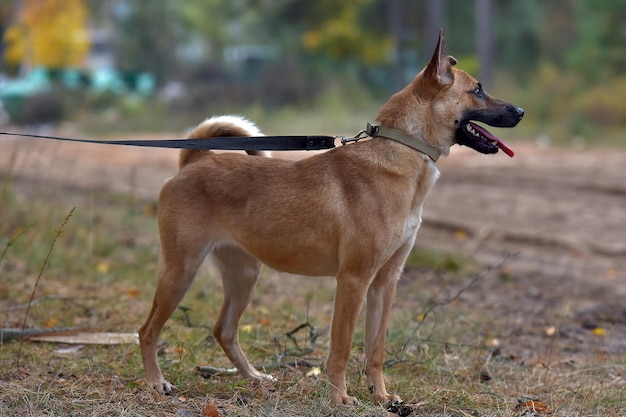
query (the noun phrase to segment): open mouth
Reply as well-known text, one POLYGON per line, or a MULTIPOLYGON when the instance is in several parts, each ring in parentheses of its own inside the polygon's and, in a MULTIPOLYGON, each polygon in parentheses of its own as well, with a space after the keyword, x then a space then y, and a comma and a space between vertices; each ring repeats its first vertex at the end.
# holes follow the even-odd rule
POLYGON ((497 153, 499 149, 501 150, 510 157, 514 157, 514 151, 499 138, 495 136, 481 126, 469 120, 465 120, 460 123, 456 133, 456 139, 459 144, 468 146, 479 152, 487 154, 497 153))

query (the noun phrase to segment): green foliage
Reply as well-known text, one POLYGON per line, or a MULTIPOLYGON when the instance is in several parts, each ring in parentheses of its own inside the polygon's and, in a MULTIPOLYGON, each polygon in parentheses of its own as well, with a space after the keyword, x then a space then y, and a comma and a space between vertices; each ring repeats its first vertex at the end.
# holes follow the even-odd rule
MULTIPOLYGON (((317 2, 310 2, 311 13, 306 15, 305 21, 308 27, 302 35, 302 46, 307 50, 325 55, 332 59, 355 59, 366 65, 385 63, 392 49, 392 39, 383 31, 377 31, 376 25, 361 25, 365 21, 371 21, 375 23, 377 19, 369 20, 367 15, 372 5, 376 6, 372 0, 361 0, 350 2, 338 0, 328 0, 317 2), (311 19, 312 16, 318 16, 318 19, 311 19)), ((380 11, 380 7, 375 7, 376 11, 380 11)))
POLYGON ((521 128, 533 126, 539 130, 538 134, 550 134, 558 142, 569 141, 574 137, 582 137, 590 144, 624 143, 623 139, 616 141, 615 137, 623 136, 623 132, 611 133, 609 127, 626 125, 626 105, 623 98, 626 93, 626 77, 610 77, 608 82, 589 83, 582 74, 566 70, 567 66, 548 61, 539 63, 532 80, 526 81, 526 88, 504 88, 501 93, 528 110, 521 128))
POLYGON ((519 74, 524 78, 531 75, 540 58, 542 40, 539 35, 540 24, 544 21, 545 10, 547 6, 540 0, 504 1, 497 6, 497 20, 495 24, 497 36, 496 40, 497 46, 497 60, 501 67, 519 74))
MULTIPOLYGON (((352 100, 370 100, 362 108, 387 98, 425 65, 432 51, 433 25, 444 27, 450 53, 459 58, 459 67, 477 76, 480 63, 476 53, 476 2, 445 2, 443 20, 431 23, 430 9, 436 0, 421 2, 390 2, 382 0, 339 1, 257 0, 222 1, 218 0, 144 0, 117 2, 86 1, 91 25, 96 28, 111 28, 111 46, 121 70, 150 72, 156 74, 159 88, 171 80, 178 81, 187 88, 175 97, 154 105, 160 107, 155 123, 179 129, 178 118, 198 119, 196 115, 261 107, 265 113, 292 106, 306 110, 327 99, 331 92, 347 84, 351 90, 368 91, 352 100)), ((521 97, 527 112, 522 128, 532 120, 538 123, 563 126, 572 134, 584 133, 598 124, 620 126, 625 125, 620 97, 626 65, 626 35, 622 27, 626 18, 626 0, 556 0, 548 2, 537 0, 491 2, 496 77, 509 82, 507 100, 521 97)), ((70 114, 87 120, 101 115, 105 122, 129 120, 128 125, 144 126, 149 107, 134 100, 117 100, 85 94, 77 95, 39 97, 30 102, 25 123, 66 120, 70 114)), ((6 35, 18 15, 4 3, 0 8, 0 31, 6 35)), ((6 100, 4 104, 8 111, 20 104, 6 100)), ((7 43, 5 53, 12 51, 7 43)))
POLYGON ((588 89, 584 94, 578 94, 574 99, 572 106, 575 114, 581 114, 592 123, 598 125, 626 125, 626 99, 626 77, 615 78, 611 84, 600 83, 593 87, 588 89))
POLYGON ((156 75, 157 79, 162 82, 171 76, 176 67, 176 57, 175 53, 177 44, 176 9, 173 2, 165 0, 136 0, 117 4, 124 9, 119 12, 119 31, 121 35, 116 47, 119 68, 125 71, 136 72, 150 72, 156 75))
POLYGON ((567 53, 569 63, 581 73, 585 82, 594 82, 609 76, 615 76, 619 74, 623 74, 626 69, 626 54, 623 49, 626 36, 623 29, 623 25, 626 18, 626 1, 622 0, 615 1, 609 0, 592 0, 584 2, 577 2, 574 10, 576 14, 575 26, 577 33, 577 41, 567 53))
POLYGON ((468 55, 466 56, 454 56, 458 59, 457 68, 458 68, 467 72, 471 74, 478 74, 479 64, 478 58, 474 55, 468 55))
POLYGON ((431 248, 414 248, 411 252, 406 262, 406 267, 421 268, 432 270, 446 272, 455 272, 466 271, 472 268, 474 264, 472 260, 465 255, 442 252, 431 248))

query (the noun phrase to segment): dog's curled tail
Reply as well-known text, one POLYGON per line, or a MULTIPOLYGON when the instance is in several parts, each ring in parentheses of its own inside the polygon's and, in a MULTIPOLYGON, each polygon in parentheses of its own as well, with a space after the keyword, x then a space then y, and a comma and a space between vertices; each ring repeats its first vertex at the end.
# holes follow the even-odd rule
MULTIPOLYGON (((186 136, 190 139, 199 139, 215 137, 244 136, 264 136, 254 123, 240 116, 227 116, 217 116, 209 118, 202 122, 186 136)), ((212 151, 208 150, 190 149, 183 149, 180 154, 179 159, 179 167, 181 168, 186 165, 193 162, 212 151)), ((248 151, 247 153, 251 155, 256 155, 269 157, 272 153, 264 151, 248 151)))

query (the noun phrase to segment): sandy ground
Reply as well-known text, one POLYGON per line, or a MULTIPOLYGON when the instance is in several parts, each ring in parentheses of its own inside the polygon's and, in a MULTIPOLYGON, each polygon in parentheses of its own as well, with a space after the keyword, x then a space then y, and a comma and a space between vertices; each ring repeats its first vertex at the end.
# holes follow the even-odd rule
MULTIPOLYGON (((429 196, 424 213, 424 223, 418 235, 418 245, 469 254, 485 265, 496 263, 508 254, 517 253, 501 267, 500 275, 481 281, 463 296, 493 311, 493 315, 507 315, 518 325, 519 343, 530 343, 554 324, 557 315, 561 333, 569 337, 581 352, 593 340, 592 349, 619 355, 626 355, 626 205, 626 150, 581 150, 543 149, 528 143, 513 143, 517 155, 512 160, 503 154, 484 156, 466 148, 455 149, 451 155, 438 163, 442 175, 429 196), (607 328, 610 332, 600 344, 588 330, 596 327, 607 328), (499 285, 498 276, 511 277, 507 285, 499 285)), ((112 190, 124 193, 131 192, 144 199, 155 200, 163 181, 176 173, 177 151, 143 148, 66 143, 2 137, 0 141, 0 172, 12 175, 17 184, 45 181, 54 186, 112 190)), ((278 156, 300 158, 305 153, 286 153, 278 156)))

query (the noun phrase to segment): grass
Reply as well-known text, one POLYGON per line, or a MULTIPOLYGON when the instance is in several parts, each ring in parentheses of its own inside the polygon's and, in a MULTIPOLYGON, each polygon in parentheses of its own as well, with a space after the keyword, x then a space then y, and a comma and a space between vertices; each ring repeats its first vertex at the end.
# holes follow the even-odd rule
MULTIPOLYGON (((316 375, 312 370, 322 365, 327 352, 333 290, 333 279, 296 279, 266 269, 241 326, 241 342, 254 364, 271 365, 288 350, 291 354, 281 358, 284 365, 271 371, 279 382, 261 384, 226 375, 203 379, 193 369, 198 365, 231 366, 211 336, 210 325, 218 313, 221 300, 221 285, 211 266, 205 266, 182 303, 186 310, 177 310, 164 329, 160 360, 166 377, 180 388, 173 396, 160 396, 142 381, 142 367, 138 345, 87 346, 73 353, 62 353, 59 345, 24 342, 21 355, 21 369, 17 370, 18 341, 0 341, 0 416, 18 415, 87 416, 199 415, 214 400, 220 415, 257 416, 303 415, 312 416, 388 416, 385 406, 370 402, 364 382, 363 322, 357 330, 348 377, 351 392, 362 402, 357 407, 333 407, 328 404, 323 373, 316 375), (312 351, 297 351, 287 333, 302 323, 314 324, 318 335, 312 351), (303 366, 286 365, 296 360, 307 361, 303 366)), ((535 398, 554 416, 622 416, 626 397, 624 386, 625 358, 595 356, 566 360, 557 355, 559 340, 544 341, 524 356, 510 354, 496 342, 497 335, 511 335, 515 328, 507 314, 495 314, 474 301, 486 287, 469 288, 481 270, 468 256, 421 248, 412 253, 399 288, 398 301, 388 333, 388 389, 404 398, 413 416, 530 416, 516 405, 522 397, 535 398)), ((152 202, 138 201, 134 196, 69 189, 50 189, 47 185, 7 180, 2 184, 0 227, 0 328, 18 328, 23 320, 39 271, 44 267, 26 323, 29 328, 77 327, 102 331, 134 332, 148 314, 155 285, 158 238, 152 202), (77 209, 56 242, 48 263, 43 263, 56 235, 55 230, 73 206, 77 209)), ((310 333, 305 329, 293 334, 298 348, 310 345, 310 333)))

